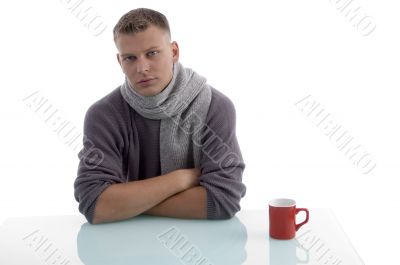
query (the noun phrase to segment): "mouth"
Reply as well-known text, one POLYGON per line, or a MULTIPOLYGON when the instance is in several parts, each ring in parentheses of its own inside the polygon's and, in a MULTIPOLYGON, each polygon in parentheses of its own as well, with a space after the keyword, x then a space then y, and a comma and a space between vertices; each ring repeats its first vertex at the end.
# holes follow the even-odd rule
POLYGON ((137 82, 136 84, 141 84, 141 85, 150 83, 152 81, 156 79, 157 78, 145 78, 147 79, 143 79, 137 82))

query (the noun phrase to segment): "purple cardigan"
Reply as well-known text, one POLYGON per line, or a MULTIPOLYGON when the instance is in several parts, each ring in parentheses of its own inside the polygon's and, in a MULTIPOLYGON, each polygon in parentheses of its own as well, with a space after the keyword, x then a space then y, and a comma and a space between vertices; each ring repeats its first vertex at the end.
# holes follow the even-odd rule
MULTIPOLYGON (((83 147, 78 156, 80 160, 77 176, 74 185, 74 192, 75 198, 79 203, 79 210, 91 224, 92 222, 97 198, 107 187, 113 184, 145 179, 161 175, 160 165, 159 136, 160 121, 145 118, 135 112, 123 98, 118 88, 93 104, 88 110, 85 117, 83 147)), ((245 194, 246 188, 242 181, 242 174, 245 167, 237 140, 235 130, 236 117, 233 103, 222 93, 212 87, 212 98, 202 136, 203 149, 200 163, 201 167, 200 185, 207 190, 207 219, 220 219, 231 218, 240 208, 240 200, 245 194)))

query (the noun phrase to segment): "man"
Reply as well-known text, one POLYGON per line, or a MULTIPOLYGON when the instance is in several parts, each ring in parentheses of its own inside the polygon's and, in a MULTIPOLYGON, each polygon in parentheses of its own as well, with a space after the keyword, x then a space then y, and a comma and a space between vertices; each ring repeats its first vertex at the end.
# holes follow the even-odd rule
POLYGON ((169 24, 164 15, 154 10, 142 8, 133 10, 122 16, 113 31, 115 44, 118 50, 117 59, 126 78, 122 85, 92 105, 87 111, 84 124, 84 135, 83 148, 78 155, 80 159, 77 178, 74 184, 76 199, 79 203, 79 211, 93 224, 123 220, 142 214, 181 218, 212 219, 231 218, 240 208, 239 202, 244 195, 246 189, 242 182, 242 174, 245 167, 235 133, 235 110, 231 101, 221 93, 207 84, 205 78, 179 63, 179 47, 175 41, 171 42, 169 24))

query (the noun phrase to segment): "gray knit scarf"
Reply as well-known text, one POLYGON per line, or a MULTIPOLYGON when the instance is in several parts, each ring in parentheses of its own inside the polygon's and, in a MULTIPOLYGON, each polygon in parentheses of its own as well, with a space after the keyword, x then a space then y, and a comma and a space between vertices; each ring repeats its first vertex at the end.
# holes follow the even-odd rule
POLYGON ((211 90, 210 86, 206 84, 206 79, 189 68, 185 68, 179 62, 174 64, 173 77, 171 81, 163 91, 156 95, 152 96, 143 96, 137 93, 131 86, 127 78, 120 88, 122 95, 129 105, 139 114, 148 119, 161 120, 160 125, 160 153, 161 173, 165 174, 177 169, 199 167, 200 163, 201 147, 201 132, 204 127, 211 100, 211 90))

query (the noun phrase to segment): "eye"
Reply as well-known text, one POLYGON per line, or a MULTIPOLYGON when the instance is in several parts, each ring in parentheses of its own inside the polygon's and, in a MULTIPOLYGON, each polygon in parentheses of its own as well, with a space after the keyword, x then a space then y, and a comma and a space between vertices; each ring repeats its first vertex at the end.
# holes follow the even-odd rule
POLYGON ((154 56, 160 53, 158 52, 160 51, 150 51, 149 53, 148 51, 148 56, 154 56))
POLYGON ((123 61, 128 62, 133 61, 135 58, 135 56, 126 56, 128 57, 124 57, 123 60, 123 61))

